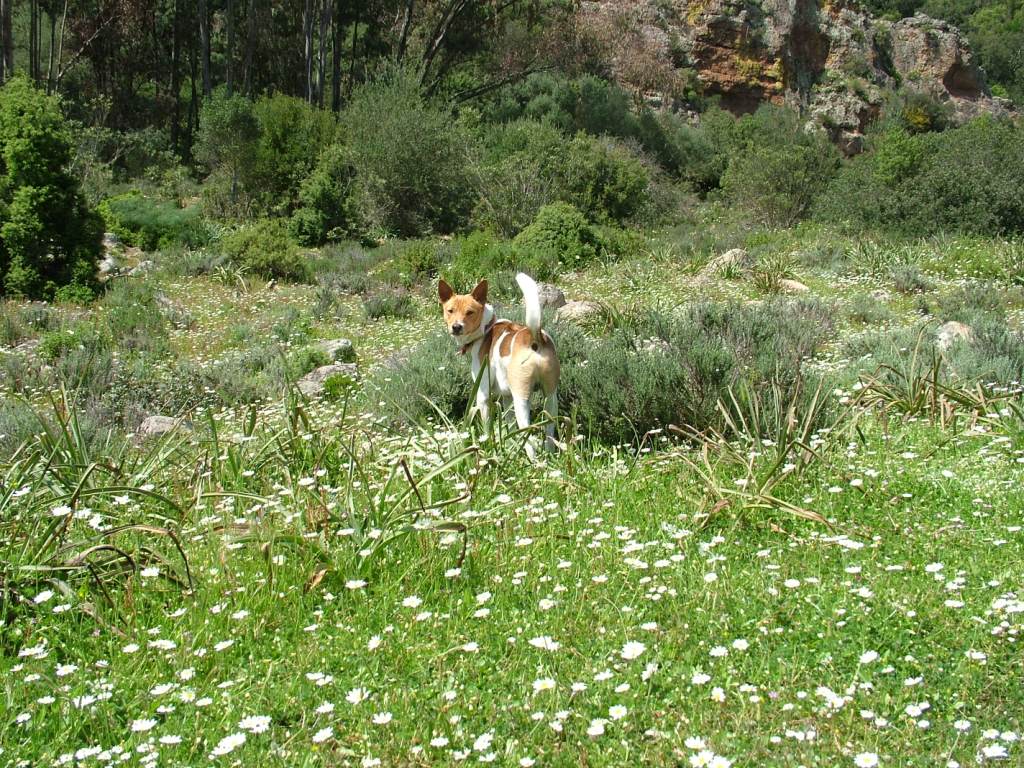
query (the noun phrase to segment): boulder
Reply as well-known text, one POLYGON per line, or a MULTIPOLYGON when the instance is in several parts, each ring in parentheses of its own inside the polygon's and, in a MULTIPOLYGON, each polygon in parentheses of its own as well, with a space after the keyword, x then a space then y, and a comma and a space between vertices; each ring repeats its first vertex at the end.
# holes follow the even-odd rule
POLYGON ((546 283, 538 283, 538 289, 541 307, 543 308, 558 309, 566 305, 567 301, 564 292, 552 284, 546 283))
POLYGON ((707 281, 719 275, 728 268, 733 267, 743 269, 749 266, 749 256, 746 250, 739 248, 734 248, 710 260, 700 271, 697 276, 698 282, 707 281))
POLYGON ((939 350, 944 352, 951 348, 954 344, 961 341, 966 342, 973 340, 973 331, 971 327, 965 324, 955 321, 949 321, 940 326, 936 333, 936 344, 939 350))
POLYGON ((116 275, 120 270, 119 263, 113 252, 107 252, 98 265, 98 275, 101 280, 108 279, 116 275))
POLYGON ((783 293, 807 293, 810 289, 805 284, 793 279, 783 279, 779 281, 779 287, 783 293))
POLYGON ((313 397, 322 393, 326 381, 335 376, 343 376, 352 381, 358 381, 359 377, 357 366, 351 363, 336 363, 319 367, 300 379, 297 383, 297 387, 302 394, 308 397, 313 397))
POLYGON ((136 265, 136 266, 129 270, 128 275, 134 277, 142 276, 152 271, 156 264, 151 260, 143 260, 136 265))
POLYGON ((603 313, 603 309, 601 305, 592 301, 569 301, 556 311, 556 320, 577 324, 582 324, 594 319, 603 313))
POLYGON ((158 415, 153 415, 145 418, 135 433, 138 440, 144 440, 164 435, 177 429, 187 431, 191 431, 190 425, 178 419, 166 416, 158 415))
POLYGON ((352 341, 346 338, 337 338, 339 339, 325 340, 317 343, 317 348, 324 352, 332 362, 340 362, 351 363, 355 361, 356 357, 352 341))

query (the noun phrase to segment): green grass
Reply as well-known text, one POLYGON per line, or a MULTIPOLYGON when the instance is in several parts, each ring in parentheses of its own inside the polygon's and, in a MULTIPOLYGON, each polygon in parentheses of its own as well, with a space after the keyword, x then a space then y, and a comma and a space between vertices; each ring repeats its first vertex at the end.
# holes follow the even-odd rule
MULTIPOLYGON (((1002 403, 955 420, 861 410, 851 389, 841 393, 847 419, 782 456, 798 466, 784 471, 774 446, 750 439, 710 448, 711 476, 702 479, 698 448, 655 434, 639 452, 570 438, 568 451, 529 465, 514 434, 481 435, 460 422, 397 432, 364 397, 304 402, 286 394, 260 407, 192 413, 193 430, 140 445, 99 428, 89 433, 58 397, 51 406, 41 385, 24 393, 49 430, 0 464, 0 671, 3 675, 0 765, 109 764, 125 753, 145 765, 466 765, 610 766, 633 765, 850 766, 874 753, 882 766, 973 765, 1002 744, 1008 765, 1021 764, 1024 693, 1019 646, 1024 623, 1024 485, 1024 420, 1002 403), (771 504, 756 494, 750 478, 771 478, 771 504), (787 513, 786 505, 821 515, 824 525, 787 513)), ((159 289, 194 318, 188 327, 167 327, 170 355, 206 366, 277 333, 297 350, 317 338, 350 337, 366 370, 436 330, 435 305, 417 296, 414 319, 367 319, 357 296, 340 292, 329 317, 315 319, 313 286, 233 286, 210 278, 157 277, 159 289)), ((890 283, 890 252, 882 245, 876 263, 797 256, 795 271, 814 293, 836 303, 834 335, 824 353, 809 364, 853 382, 859 362, 841 357, 850 336, 920 323, 913 306, 890 283), (875 288, 887 289, 883 313, 843 309, 875 288)), ((625 310, 639 300, 671 310, 694 298, 760 301, 765 297, 745 278, 695 285, 672 253, 659 258, 601 266, 566 277, 567 292, 625 310)), ((824 247, 826 234, 811 230, 771 235, 751 247, 803 253, 824 247)), ((935 301, 958 294, 966 278, 918 264, 936 284, 935 301)), ((1009 292, 1009 326, 1019 327, 1019 296, 1009 292)), ((42 333, 26 324, 17 339, 42 333)))

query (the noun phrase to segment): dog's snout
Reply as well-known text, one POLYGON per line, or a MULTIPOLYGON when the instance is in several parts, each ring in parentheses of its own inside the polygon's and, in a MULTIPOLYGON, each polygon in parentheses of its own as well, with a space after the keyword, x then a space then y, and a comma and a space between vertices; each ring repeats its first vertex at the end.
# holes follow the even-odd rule
POLYGON ((454 335, 460 335, 463 330, 463 325, 460 323, 455 323, 451 325, 451 330, 454 335))

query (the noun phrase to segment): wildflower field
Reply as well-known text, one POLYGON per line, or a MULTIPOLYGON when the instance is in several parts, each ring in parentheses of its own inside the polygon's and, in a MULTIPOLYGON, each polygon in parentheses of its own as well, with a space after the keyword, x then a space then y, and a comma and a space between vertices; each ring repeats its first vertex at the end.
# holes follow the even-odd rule
MULTIPOLYGON (((181 377, 181 361, 224 372, 253 345, 277 334, 285 357, 313 341, 344 335, 353 341, 362 379, 308 398, 288 384, 253 402, 226 402, 226 382, 190 384, 179 428, 145 441, 99 410, 115 383, 83 396, 96 372, 71 356, 124 307, 103 303, 31 325, 5 348, 0 497, 0 765, 521 766, 948 766, 1024 764, 1024 655, 1024 412, 1016 385, 1024 359, 1020 330, 1019 245, 988 240, 841 241, 831 232, 807 229, 757 234, 755 267, 706 276, 707 256, 687 251, 684 236, 667 234, 636 258, 567 274, 559 283, 570 297, 594 300, 604 309, 591 343, 617 338, 633 315, 655 306, 670 319, 699 304, 797 309, 819 301, 821 339, 800 366, 803 385, 781 397, 765 381, 716 394, 707 428, 668 423, 628 441, 598 440, 579 420, 589 389, 558 426, 566 449, 529 464, 519 435, 499 423, 488 431, 456 412, 404 420, 383 394, 441 328, 429 278, 411 291, 411 317, 371 318, 351 291, 270 285, 238 275, 181 276, 163 262, 144 277, 120 278, 160 292, 189 320, 144 329, 133 350, 158 337, 168 377, 181 377), (47 338, 74 327, 68 350, 39 361, 17 351, 26 338, 47 338), (935 326, 952 318, 970 323, 975 335, 937 352, 935 326), (792 277, 807 284, 800 296, 774 295, 792 277)), ((469 375, 466 361, 444 346, 432 384, 469 375)), ((639 349, 653 369, 672 341, 639 349)), ((9 326, 36 306, 4 306, 9 326)), ((572 328, 552 322, 554 336, 569 346, 572 328)))

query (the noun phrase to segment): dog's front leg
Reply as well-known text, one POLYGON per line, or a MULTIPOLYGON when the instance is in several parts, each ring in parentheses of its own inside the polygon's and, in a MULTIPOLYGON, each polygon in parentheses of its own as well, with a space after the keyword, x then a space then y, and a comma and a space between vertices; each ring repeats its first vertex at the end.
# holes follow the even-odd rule
POLYGON ((484 426, 488 428, 490 421, 490 372, 485 367, 481 372, 481 364, 474 361, 473 370, 474 379, 478 382, 476 394, 476 406, 484 426))

